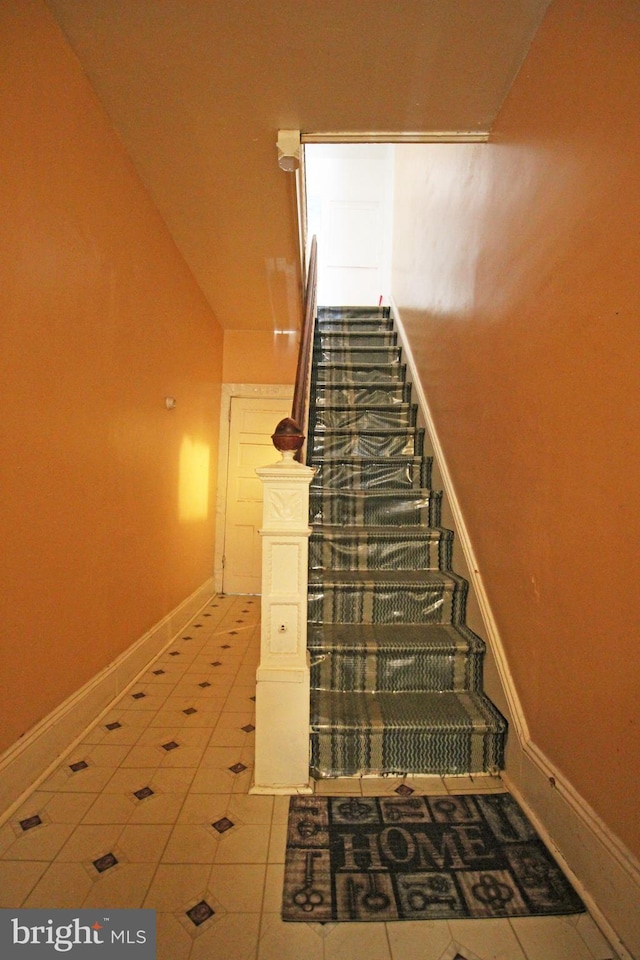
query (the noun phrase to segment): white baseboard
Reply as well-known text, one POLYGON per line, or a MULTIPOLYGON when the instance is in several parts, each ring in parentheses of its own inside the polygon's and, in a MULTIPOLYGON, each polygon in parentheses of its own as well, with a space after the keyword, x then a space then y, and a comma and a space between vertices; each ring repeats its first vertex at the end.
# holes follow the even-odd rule
POLYGON ((503 783, 519 802, 583 900, 593 918, 621 960, 637 960, 640 956, 640 865, 569 783, 554 772, 549 762, 530 742, 525 748, 520 744, 522 752, 520 770, 516 764, 503 772, 503 783))
POLYGON ((494 659, 503 690, 510 730, 510 741, 507 752, 507 768, 503 775, 505 784, 522 804, 547 844, 559 857, 595 920, 622 960, 640 959, 640 864, 636 859, 532 741, 524 713, 510 670, 496 622, 491 609, 480 570, 426 397, 405 332, 399 309, 391 299, 391 311, 399 333, 409 377, 413 384, 414 400, 420 408, 454 522, 455 530, 465 558, 468 575, 482 616, 487 644, 494 659))
POLYGON ((122 693, 145 671, 152 660, 173 642, 174 638, 208 601, 213 594, 213 579, 210 578, 123 653, 17 741, 0 758, 0 823, 7 819, 31 790, 57 767, 61 758, 81 741, 85 733, 122 693))

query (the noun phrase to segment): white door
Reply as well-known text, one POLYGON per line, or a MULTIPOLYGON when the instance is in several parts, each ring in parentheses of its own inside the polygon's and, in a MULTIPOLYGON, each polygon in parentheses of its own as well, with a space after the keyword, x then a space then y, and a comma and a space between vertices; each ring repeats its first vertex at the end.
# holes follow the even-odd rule
POLYGON ((232 397, 231 401, 229 447, 226 493, 226 514, 222 590, 227 594, 259 594, 261 590, 261 539, 259 532, 262 522, 262 485, 254 469, 279 461, 280 455, 273 446, 271 437, 279 420, 291 415, 291 400, 287 398, 250 398, 232 397))
POLYGON ((306 144, 305 151, 308 235, 318 237, 318 302, 321 306, 338 305, 378 305, 381 297, 388 304, 390 278, 392 219, 393 144, 306 144))

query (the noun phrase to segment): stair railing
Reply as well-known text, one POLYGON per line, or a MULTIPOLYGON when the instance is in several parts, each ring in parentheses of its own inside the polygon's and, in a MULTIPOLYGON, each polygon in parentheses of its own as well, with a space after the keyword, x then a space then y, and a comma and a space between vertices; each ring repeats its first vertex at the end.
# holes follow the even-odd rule
POLYGON ((309 401, 313 342, 316 310, 317 306, 317 239, 314 234, 311 243, 308 268, 304 292, 304 309, 292 409, 292 418, 305 436, 305 443, 296 455, 295 459, 304 464, 306 457, 306 439, 308 424, 309 401))

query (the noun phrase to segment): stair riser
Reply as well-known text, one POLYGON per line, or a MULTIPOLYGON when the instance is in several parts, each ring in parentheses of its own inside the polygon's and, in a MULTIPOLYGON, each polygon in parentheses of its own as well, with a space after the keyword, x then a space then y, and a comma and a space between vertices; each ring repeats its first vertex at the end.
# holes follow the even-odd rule
POLYGON ((415 426, 417 417, 417 406, 390 406, 386 409, 372 409, 370 405, 364 408, 351 405, 345 409, 328 407, 317 407, 313 419, 313 430, 316 434, 323 429, 356 430, 374 431, 381 429, 396 428, 402 430, 415 426))
POLYGON ((356 323, 368 318, 383 319, 390 320, 390 306, 380 306, 376 307, 359 305, 357 306, 319 306, 317 310, 317 317, 319 322, 323 322, 335 318, 356 323))
POLYGON ((315 385, 315 392, 312 392, 312 398, 311 421, 322 405, 341 404, 352 406, 359 405, 361 406, 410 402, 411 394, 411 384, 399 382, 394 382, 389 384, 350 386, 337 383, 333 385, 315 385))
MULTIPOLYGON (((342 386, 346 384, 405 382, 406 368, 404 364, 370 364, 366 366, 354 367, 348 364, 333 364, 320 363, 317 367, 316 376, 313 383, 319 385, 342 386)), ((312 395, 315 395, 315 389, 312 388, 312 395)))
POLYGON ((432 458, 424 458, 420 460, 409 460, 397 462, 386 460, 375 462, 364 460, 354 463, 343 463, 338 460, 334 462, 318 460, 311 463, 317 471, 311 483, 311 489, 322 487, 341 489, 355 488, 374 491, 386 488, 413 488, 420 490, 431 487, 432 458))
POLYGON ((479 774, 492 772, 503 767, 503 734, 480 731, 469 734, 432 734, 426 726, 422 732, 391 730, 363 737, 348 735, 311 734, 311 762, 312 774, 315 778, 360 776, 364 773, 379 776, 412 774, 435 775, 479 774))
POLYGON ((357 368, 364 364, 400 364, 402 351, 400 347, 396 346, 387 347, 383 346, 356 346, 346 349, 322 348, 318 347, 314 348, 313 360, 318 363, 349 365, 357 368))
POLYGON ((335 496, 310 489, 310 520, 312 524, 384 526, 413 526, 423 524, 427 526, 439 526, 441 498, 433 494, 421 497, 418 490, 414 498, 409 494, 405 497, 372 493, 362 495, 340 496, 336 490, 335 496))
POLYGON ((391 587, 378 585, 374 588, 364 584, 334 584, 326 583, 319 585, 310 583, 308 594, 308 620, 313 623, 460 623, 464 618, 466 595, 466 585, 461 582, 452 587, 446 588, 439 583, 422 585, 407 585, 397 584, 391 587))
POLYGON ((316 326, 316 333, 332 333, 346 335, 348 336, 354 332, 361 333, 387 333, 393 330, 392 322, 389 320, 374 318, 361 318, 356 321, 347 322, 336 319, 326 319, 319 322, 316 326))
POLYGON ((341 651, 333 650, 313 650, 311 660, 311 689, 317 690, 386 691, 390 692, 451 691, 480 690, 482 682, 482 655, 471 653, 465 656, 458 651, 438 652, 407 650, 403 652, 380 650, 376 652, 341 651))
POLYGON ((424 433, 420 428, 410 432, 382 433, 362 433, 347 431, 326 431, 313 434, 311 452, 311 457, 376 457, 423 456, 424 433))
POLYGON ((341 331, 333 332, 327 331, 323 328, 317 332, 314 345, 321 351, 328 349, 349 350, 355 347, 397 347, 397 334, 389 330, 380 331, 348 332, 341 331))
POLYGON ((309 568, 316 569, 346 570, 350 569, 369 570, 449 570, 451 565, 451 539, 441 539, 394 542, 379 540, 367 540, 363 537, 343 540, 329 540, 312 534, 309 545, 309 568))

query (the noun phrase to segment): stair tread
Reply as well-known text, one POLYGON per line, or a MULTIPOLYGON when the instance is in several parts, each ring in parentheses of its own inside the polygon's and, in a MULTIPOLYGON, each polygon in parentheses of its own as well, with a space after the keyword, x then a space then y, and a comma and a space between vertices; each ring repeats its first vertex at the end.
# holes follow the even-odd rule
MULTIPOLYGON (((329 390, 340 390, 341 387, 356 387, 360 390, 372 389, 379 389, 382 385, 379 380, 359 380, 355 383, 343 382, 337 383, 332 379, 327 381, 322 381, 322 386, 329 390)), ((394 380, 386 386, 399 388, 405 385, 394 380)), ((310 401, 312 405, 319 402, 319 401, 312 397, 310 401)), ((320 382, 316 385, 320 386, 320 382)), ((380 367, 380 364, 375 365, 380 367)))
MULTIPOLYGON (((341 487, 318 486, 314 488, 312 479, 311 483, 312 488, 316 494, 322 493, 332 497, 337 493, 345 497, 353 495, 373 494, 377 496, 394 497, 398 496, 420 498, 440 496, 440 490, 433 490, 429 487, 355 487, 345 490, 341 487)), ((394 463, 394 457, 388 457, 384 460, 375 461, 366 457, 355 457, 354 459, 371 464, 375 462, 382 463, 394 463)), ((408 461, 412 462, 421 461, 423 457, 397 457, 396 461, 404 464, 408 461)), ((345 463, 345 460, 336 460, 335 463, 345 463)), ((326 459, 322 462, 327 463, 326 459)))
MULTIPOLYGON (((386 467, 392 475, 399 470, 413 468, 419 470, 423 467, 431 468, 432 458, 419 455, 404 455, 385 457, 331 457, 311 456, 308 461, 310 466, 317 468, 326 467, 330 473, 338 468, 350 469, 361 474, 363 467, 367 468, 367 474, 373 474, 376 468, 386 467)), ((426 491, 437 496, 441 492, 425 486, 414 487, 404 484, 380 486, 355 486, 345 489, 342 485, 339 489, 345 493, 354 492, 363 492, 367 490, 385 490, 391 492, 426 491)), ((337 489, 329 484, 318 484, 313 477, 311 484, 314 489, 322 489, 328 492, 337 489)))
MULTIPOLYGON (((347 467, 360 467, 364 465, 371 466, 388 463, 394 466, 402 466, 408 463, 430 463, 433 458, 416 453, 407 453, 388 457, 364 457, 342 454, 324 457, 319 454, 308 459, 311 466, 317 463, 328 464, 334 467, 338 462, 347 467)), ((402 487, 387 487, 387 490, 402 490, 402 487)))
MULTIPOLYGON (((318 372, 317 381, 322 384, 326 382, 320 374, 326 370, 333 371, 337 369, 347 371, 367 373, 376 370, 391 370, 396 374, 404 372, 406 365, 402 362, 398 360, 390 361, 360 361, 357 365, 348 361, 342 361, 332 360, 327 362, 321 361, 316 364, 316 368, 318 372)), ((351 382, 346 378, 340 378, 340 385, 351 382)), ((328 383, 335 383, 335 378, 330 377, 328 383)), ((362 385, 362 379, 353 382, 362 385)), ((391 380, 398 380, 397 376, 388 378, 391 380)))
POLYGON ((417 624, 403 623, 381 624, 331 624, 309 625, 308 638, 308 646, 315 652, 321 650, 378 650, 382 648, 392 651, 415 648, 440 650, 452 648, 465 651, 470 648, 482 652, 485 648, 484 641, 463 624, 417 624))
POLYGON ((309 570, 309 584, 334 583, 340 583, 346 585, 360 585, 369 583, 378 586, 385 585, 396 586, 400 584, 413 585, 427 582, 431 585, 447 586, 467 583, 464 579, 451 571, 429 570, 388 570, 382 569, 360 570, 344 570, 324 569, 324 570, 309 570))
POLYGON ((365 729, 408 729, 425 729, 428 725, 430 731, 501 730, 505 727, 505 721, 484 693, 472 691, 403 692, 401 696, 391 692, 349 691, 312 691, 312 707, 311 724, 314 731, 319 732, 339 729, 356 732, 365 729))
POLYGON ((363 428, 325 426, 321 424, 314 427, 314 435, 321 434, 344 435, 349 437, 354 436, 385 436, 412 435, 420 432, 425 429, 409 425, 363 428))
POLYGON ((449 539, 453 538, 453 532, 447 528, 437 527, 429 527, 419 524, 397 528, 381 525, 372 525, 347 527, 343 525, 331 524, 313 524, 312 538, 339 539, 367 539, 380 538, 386 540, 400 540, 449 539))
POLYGON ((359 411, 372 411, 377 412, 382 411, 386 412, 391 410, 405 412, 417 409, 417 404, 404 401, 394 402, 392 401, 387 403, 328 403, 324 402, 320 403, 315 402, 314 406, 319 406, 323 412, 348 411, 356 410, 359 411))

